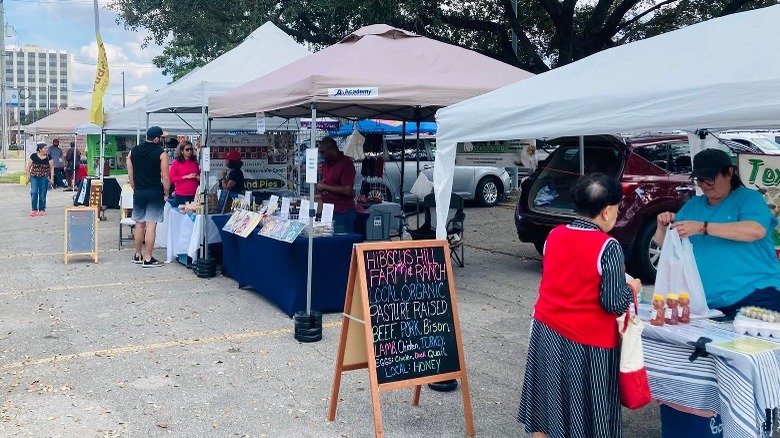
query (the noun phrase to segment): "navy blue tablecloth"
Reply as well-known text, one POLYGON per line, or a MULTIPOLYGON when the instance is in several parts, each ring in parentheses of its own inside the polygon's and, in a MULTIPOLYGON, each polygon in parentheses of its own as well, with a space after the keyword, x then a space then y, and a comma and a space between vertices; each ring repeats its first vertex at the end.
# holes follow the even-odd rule
MULTIPOLYGON (((306 295, 308 248, 308 238, 299 237, 292 243, 282 242, 252 233, 246 239, 221 230, 230 216, 225 215, 211 216, 220 230, 223 243, 223 257, 222 274, 235 279, 240 287, 250 286, 274 303, 288 315, 293 316, 297 311, 306 309, 306 295)), ((313 247, 312 300, 311 309, 323 312, 338 312, 343 310, 353 244, 358 243, 362 240, 362 236, 350 233, 315 238, 313 247)))

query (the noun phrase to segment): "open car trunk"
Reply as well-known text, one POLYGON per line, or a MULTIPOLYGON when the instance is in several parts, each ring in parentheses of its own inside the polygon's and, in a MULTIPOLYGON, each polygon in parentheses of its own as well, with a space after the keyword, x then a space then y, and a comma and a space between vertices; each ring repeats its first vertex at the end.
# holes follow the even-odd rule
MULTIPOLYGON (((570 188, 580 175, 580 156, 579 137, 563 137, 547 142, 551 145, 557 147, 547 160, 540 165, 539 173, 529 192, 528 204, 531 211, 539 213, 575 217, 574 206, 569 192, 570 188)), ((584 168, 585 174, 598 172, 613 176, 619 176, 626 162, 627 146, 614 136, 586 136, 584 143, 584 168)))

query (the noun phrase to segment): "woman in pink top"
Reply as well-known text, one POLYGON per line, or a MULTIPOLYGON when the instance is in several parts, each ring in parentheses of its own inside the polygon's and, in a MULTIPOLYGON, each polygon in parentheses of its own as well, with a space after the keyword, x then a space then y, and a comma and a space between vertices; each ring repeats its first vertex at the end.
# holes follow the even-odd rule
POLYGON ((170 181, 175 184, 174 197, 174 201, 177 206, 189 202, 193 201, 199 184, 200 175, 200 171, 193 145, 189 140, 184 140, 178 145, 174 160, 170 169, 170 181))

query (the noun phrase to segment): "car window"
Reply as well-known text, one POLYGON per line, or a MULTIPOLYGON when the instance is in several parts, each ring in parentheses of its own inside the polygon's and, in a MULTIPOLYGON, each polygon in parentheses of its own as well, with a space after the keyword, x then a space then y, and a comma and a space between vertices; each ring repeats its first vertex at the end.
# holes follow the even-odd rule
MULTIPOLYGON (((386 139, 386 144, 388 155, 388 161, 396 161, 400 162, 403 148, 401 139, 386 139)), ((417 161, 416 139, 407 139, 405 142, 405 161, 417 161)), ((429 161, 424 141, 420 140, 419 159, 421 161, 429 161)))
MULTIPOLYGON (((612 147, 606 146, 585 146, 585 173, 601 172, 611 175, 616 175, 620 169, 621 165, 621 160, 619 151, 612 147)), ((579 146, 571 145, 562 145, 551 154, 545 167, 567 173, 579 174, 580 170, 580 161, 579 146)))
POLYGON ((662 169, 668 170, 668 161, 669 161, 667 145, 665 142, 660 144, 656 144, 637 147, 634 149, 634 153, 662 169))
POLYGON ((688 142, 674 142, 668 144, 669 152, 669 166, 667 170, 672 173, 679 174, 686 174, 692 172, 692 162, 690 154, 690 146, 688 142))

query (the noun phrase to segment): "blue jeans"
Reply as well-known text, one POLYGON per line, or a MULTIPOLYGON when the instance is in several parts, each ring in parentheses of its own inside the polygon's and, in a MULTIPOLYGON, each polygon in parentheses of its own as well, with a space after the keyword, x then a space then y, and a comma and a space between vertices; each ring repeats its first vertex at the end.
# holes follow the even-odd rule
POLYGON ((65 187, 65 184, 63 180, 64 174, 64 168, 60 167, 55 167, 54 170, 54 175, 53 188, 64 187, 65 187))
POLYGON ((49 187, 49 181, 48 177, 40 177, 30 176, 31 194, 31 201, 32 206, 31 210, 38 211, 45 211, 46 207, 46 201, 47 191, 49 187))
POLYGON ((354 226, 357 214, 356 210, 350 210, 350 211, 339 213, 334 211, 333 217, 334 233, 355 233, 354 226))

